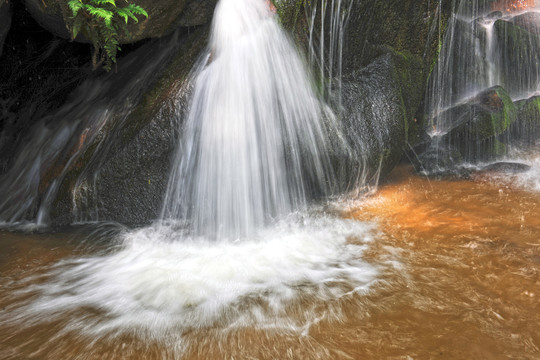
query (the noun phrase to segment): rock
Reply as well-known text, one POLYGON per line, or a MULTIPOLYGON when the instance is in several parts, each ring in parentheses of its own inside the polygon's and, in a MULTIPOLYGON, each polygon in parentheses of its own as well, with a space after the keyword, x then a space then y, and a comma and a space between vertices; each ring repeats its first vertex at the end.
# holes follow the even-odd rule
MULTIPOLYGON (((348 179, 357 177, 368 180, 376 173, 384 175, 395 166, 403 154, 403 149, 413 147, 422 141, 424 114, 423 100, 428 77, 438 53, 438 31, 444 31, 450 13, 451 1, 445 0, 436 4, 430 1, 396 0, 357 0, 341 2, 341 10, 349 15, 345 33, 343 53, 343 110, 338 104, 333 108, 341 117, 348 134, 353 152, 360 160, 350 159, 349 166, 338 160, 341 173, 346 172, 342 177, 348 179), (440 11, 444 14, 439 18, 440 11)), ((276 2, 279 16, 284 27, 292 31, 295 39, 302 49, 308 50, 308 39, 312 33, 316 48, 320 39, 321 19, 321 1, 305 2, 288 0, 276 2), (312 29, 304 14, 310 14, 313 5, 318 9, 312 29)), ((331 3, 329 1, 324 21, 326 49, 330 43, 328 34, 331 27, 330 10, 331 3)), ((335 82, 336 79, 324 79, 323 82, 335 82)), ((344 159, 351 155, 340 155, 344 159)))
POLYGON ((540 96, 535 96, 528 99, 521 100, 516 102, 517 112, 517 120, 511 125, 510 132, 510 139, 517 141, 518 145, 526 146, 530 146, 538 143, 540 136, 540 96))
POLYGON ((412 160, 413 165, 418 172, 426 175, 439 177, 444 176, 468 176, 468 170, 459 166, 463 161, 461 154, 457 149, 435 143, 412 160))
POLYGON ((540 34, 540 13, 536 12, 528 12, 514 17, 509 21, 513 24, 525 30, 530 33, 535 34, 540 34))
POLYGON ((0 0, 0 58, 2 55, 4 41, 10 29, 11 23, 11 11, 9 3, 5 0, 0 0))
MULTIPOLYGON (((145 9, 149 15, 148 19, 143 18, 137 23, 132 22, 128 25, 129 35, 120 34, 120 43, 124 44, 150 38, 159 38, 169 34, 177 28, 182 27, 202 25, 206 24, 211 20, 217 0, 139 0, 134 2, 145 9)), ((70 35, 66 27, 66 20, 72 15, 65 0, 25 0, 26 7, 40 25, 57 36, 69 39, 70 35)), ((76 41, 87 42, 81 37, 77 37, 76 41)))
POLYGON ((473 98, 469 100, 467 104, 458 105, 458 109, 448 111, 449 115, 459 114, 459 119, 446 121, 446 123, 454 123, 456 126, 450 130, 442 137, 441 142, 457 148, 462 153, 464 160, 472 162, 489 159, 503 155, 506 151, 506 147, 498 138, 507 131, 512 123, 516 120, 517 115, 517 111, 516 107, 508 95, 502 87, 497 86, 483 91, 473 98))
MULTIPOLYGON (((540 62, 540 37, 536 28, 532 33, 508 21, 498 20, 494 23, 495 33, 502 54, 501 59, 501 73, 503 76, 503 84, 506 90, 514 97, 518 97, 535 92, 540 81, 540 69, 538 65, 540 62)), ((523 23, 519 19, 515 22, 523 23)))
POLYGON ((512 174, 525 172, 530 170, 531 166, 522 163, 508 162, 497 162, 484 167, 479 171, 486 174, 486 172, 493 173, 507 173, 512 174))
POLYGON ((357 181, 370 183, 377 182, 380 176, 386 176, 400 160, 409 135, 413 130, 409 120, 416 110, 416 101, 405 101, 406 95, 411 95, 411 91, 418 91, 422 86, 414 86, 416 80, 421 79, 421 64, 416 63, 406 56, 387 49, 386 54, 381 56, 365 68, 344 77, 343 84, 343 110, 341 114, 343 121, 344 131, 351 148, 351 154, 347 157, 342 155, 339 164, 341 177, 349 180, 348 185, 359 185, 357 181))
POLYGON ((213 16, 214 10, 218 0, 193 0, 188 2, 178 22, 178 26, 186 27, 197 26, 208 24, 211 22, 213 16))
MULTIPOLYGON (((111 84, 122 84, 120 89, 112 90, 112 94, 119 93, 118 102, 123 101, 125 105, 112 108, 106 124, 84 145, 84 150, 68 166, 51 209, 51 222, 56 225, 67 224, 77 221, 109 220, 134 225, 146 224, 159 217, 168 180, 171 156, 175 149, 178 137, 178 122, 186 104, 187 92, 180 90, 187 86, 186 79, 200 52, 206 44, 209 29, 205 27, 196 30, 180 41, 172 39, 169 43, 157 42, 146 45, 133 55, 131 64, 120 64, 118 74, 111 74, 111 84), (128 96, 130 88, 137 86, 132 82, 147 84, 138 96, 128 96), (180 91, 180 97, 175 96, 180 91)), ((43 176, 42 183, 46 182, 47 176, 43 176)), ((86 135, 81 131, 79 138, 86 135)))
POLYGON ((439 50, 438 43, 438 31, 444 31, 450 12, 452 1, 444 0, 440 3, 442 9, 438 9, 440 4, 424 0, 358 0, 353 3, 345 41, 344 58, 344 69, 357 69, 368 64, 381 54, 380 46, 389 46, 399 52, 406 51, 421 59, 425 67, 425 76, 429 74, 431 64, 436 58, 439 50), (442 12, 442 17, 435 16, 442 12))

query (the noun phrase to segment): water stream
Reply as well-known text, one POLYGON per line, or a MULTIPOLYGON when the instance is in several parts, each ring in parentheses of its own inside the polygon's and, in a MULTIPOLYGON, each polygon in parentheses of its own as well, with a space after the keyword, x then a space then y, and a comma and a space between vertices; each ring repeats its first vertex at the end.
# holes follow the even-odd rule
MULTIPOLYGON (((410 166, 399 166, 377 192, 335 199, 336 181, 330 154, 348 151, 336 116, 325 103, 340 103, 341 50, 347 10, 352 2, 324 1, 309 14, 308 25, 330 10, 332 35, 310 38, 313 63, 323 82, 317 90, 306 65, 264 0, 220 0, 215 12, 209 44, 188 79, 192 86, 190 103, 178 124, 182 135, 177 146, 160 220, 137 229, 102 222, 56 229, 53 234, 35 227, 25 231, 0 230, 0 358, 5 359, 234 359, 295 359, 426 358, 460 359, 479 358, 536 358, 540 357, 539 317, 540 275, 540 147, 512 148, 503 159, 526 163, 531 169, 513 174, 482 170, 484 163, 466 164, 472 175, 465 178, 432 179, 414 173, 410 166)), ((517 14, 496 13, 492 19, 475 1, 473 7, 460 7, 451 22, 429 95, 435 133, 451 126, 439 114, 481 91, 504 82, 499 43, 494 35, 495 19, 505 21, 517 14), (464 66, 463 76, 449 76, 454 66, 464 66), (470 34, 471 27, 485 35, 470 34)), ((0 219, 11 223, 47 217, 46 206, 39 209, 36 194, 42 161, 68 149, 76 149, 81 133, 95 135, 108 120, 106 108, 96 122, 82 116, 63 132, 37 142, 36 155, 20 155, 21 190, 0 202, 0 219), (23 164, 28 156, 35 157, 36 163, 23 164)), ((525 86, 509 91, 515 100, 538 84, 531 69, 525 86)), ((0 192, 10 193, 15 185, 3 183, 0 192)), ((129 102, 117 105, 129 113, 129 102)))

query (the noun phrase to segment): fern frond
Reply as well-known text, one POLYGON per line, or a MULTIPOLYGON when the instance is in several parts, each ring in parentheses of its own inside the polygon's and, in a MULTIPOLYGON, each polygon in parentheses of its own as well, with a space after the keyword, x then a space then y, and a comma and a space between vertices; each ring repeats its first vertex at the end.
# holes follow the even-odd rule
POLYGON ((136 15, 142 15, 146 17, 147 18, 149 17, 148 14, 145 9, 140 6, 133 4, 129 4, 128 6, 123 9, 127 9, 131 12, 136 15))
POLYGON ((103 19, 107 27, 111 28, 111 23, 114 13, 111 11, 101 8, 94 7, 90 5, 85 5, 85 10, 87 10, 92 16, 97 17, 103 19))
POLYGON ((116 7, 115 1, 113 0, 92 0, 92 4, 93 3, 97 5, 111 4, 112 6, 116 7))
POLYGON ((68 3, 68 5, 71 10, 73 14, 73 17, 75 17, 78 13, 84 6, 84 4, 80 1, 82 0, 70 0, 68 3))
MULTIPOLYGON (((128 22, 129 17, 134 17, 134 16, 131 11, 126 8, 117 8, 116 10, 116 14, 124 18, 126 25, 128 22)), ((136 22, 138 22, 138 20, 135 16, 136 22)))
POLYGON ((76 17, 73 24, 72 29, 72 40, 74 40, 77 36, 83 24, 83 20, 82 17, 76 17))

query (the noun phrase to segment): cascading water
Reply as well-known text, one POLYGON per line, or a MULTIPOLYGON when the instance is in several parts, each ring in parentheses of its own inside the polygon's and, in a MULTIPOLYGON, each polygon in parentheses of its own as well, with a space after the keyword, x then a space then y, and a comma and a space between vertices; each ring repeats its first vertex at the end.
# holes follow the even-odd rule
POLYGON ((310 62, 317 69, 322 91, 326 98, 337 103, 339 112, 341 108, 342 74, 343 76, 342 61, 345 32, 353 4, 354 5, 355 0, 324 0, 310 3, 306 9, 309 28, 309 47, 310 51, 309 56, 310 62), (320 26, 318 34, 315 28, 317 21, 320 26))
POLYGON ((324 112, 297 52, 275 20, 271 11, 263 0, 222 0, 217 6, 208 53, 195 73, 194 92, 183 137, 176 158, 177 167, 173 170, 165 202, 164 219, 187 219, 196 234, 214 235, 232 238, 247 236, 270 220, 298 209, 305 209, 307 196, 327 193, 332 182, 332 174, 327 153, 330 145, 328 132, 337 132, 337 126, 331 123, 332 117, 323 122, 324 112))
POLYGON ((538 64, 540 49, 540 3, 533 1, 486 1, 477 0, 473 1, 459 1, 454 3, 454 13, 450 19, 438 61, 433 71, 427 96, 427 113, 431 121, 431 134, 437 147, 444 150, 441 154, 440 165, 445 166, 445 154, 460 152, 457 157, 469 162, 487 161, 504 155, 512 147, 536 142, 539 126, 540 112, 534 109, 540 84, 540 74, 538 64))
MULTIPOLYGON (((37 326, 44 322, 59 321, 58 338, 90 336, 95 339, 112 339, 123 334, 165 343, 182 352, 184 335, 242 328, 276 328, 296 334, 308 334, 311 325, 323 319, 340 319, 340 307, 323 303, 344 301, 367 290, 376 280, 379 269, 363 261, 362 257, 372 241, 373 228, 363 223, 338 217, 308 206, 308 200, 332 191, 332 176, 328 152, 343 143, 331 139, 340 138, 334 119, 315 94, 303 62, 263 0, 221 0, 216 9, 209 48, 194 72, 192 99, 165 200, 162 220, 149 227, 118 234, 119 246, 110 254, 67 260, 46 273, 41 284, 24 286, 6 312, 0 313, 0 320, 10 326, 37 326)), ((390 257, 380 268, 399 266, 390 257)))

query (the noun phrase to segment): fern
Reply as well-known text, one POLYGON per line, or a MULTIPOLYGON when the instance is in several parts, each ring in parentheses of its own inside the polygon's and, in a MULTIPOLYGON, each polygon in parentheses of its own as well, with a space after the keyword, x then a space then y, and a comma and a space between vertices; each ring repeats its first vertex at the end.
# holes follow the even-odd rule
POLYGON ((138 23, 140 15, 148 18, 148 14, 142 7, 128 2, 128 0, 68 0, 67 4, 72 16, 69 16, 68 27, 74 40, 80 33, 91 42, 93 45, 92 62, 95 70, 101 64, 106 71, 110 71, 113 65, 116 61, 117 52, 121 50, 119 46, 119 31, 123 31, 129 37, 129 32, 127 26, 130 19, 138 23), (119 1, 126 5, 122 7, 116 6, 119 1))

